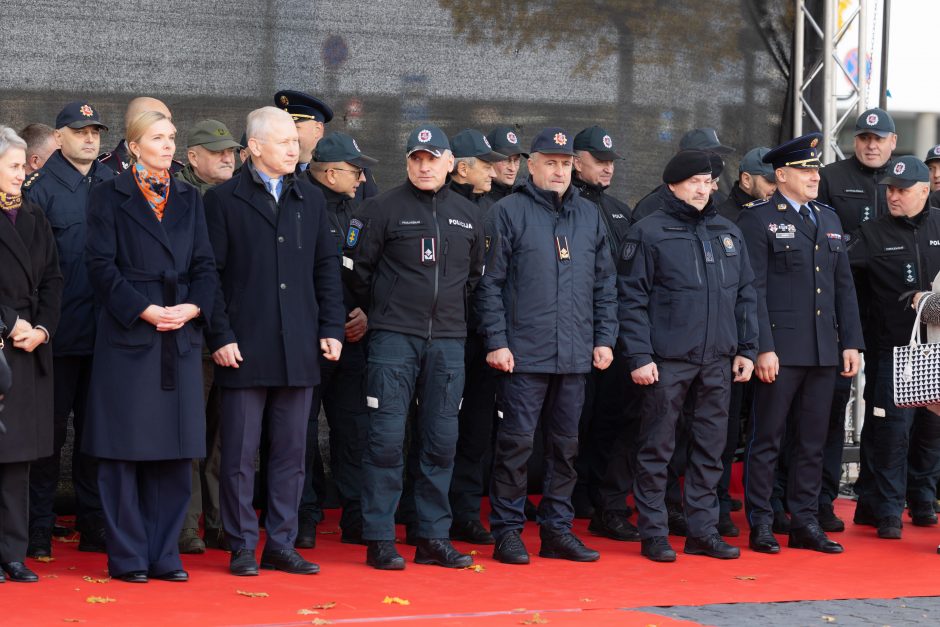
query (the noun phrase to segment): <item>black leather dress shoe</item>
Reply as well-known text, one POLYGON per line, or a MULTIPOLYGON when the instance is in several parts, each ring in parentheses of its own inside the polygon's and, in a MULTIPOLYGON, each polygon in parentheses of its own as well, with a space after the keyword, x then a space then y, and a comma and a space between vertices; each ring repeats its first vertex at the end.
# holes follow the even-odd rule
POLYGON ((257 576, 259 573, 258 565, 255 559, 254 549, 242 549, 237 551, 232 552, 230 559, 230 573, 237 576, 257 576))
POLYGON ((623 511, 606 510, 604 511, 596 511, 588 526, 588 531, 593 535, 620 541, 640 541, 638 528, 629 520, 627 512, 623 511))
POLYGON ((758 524, 751 529, 749 537, 749 547, 756 552, 770 554, 776 554, 780 552, 780 546, 772 532, 772 526, 768 524, 758 524))
POLYGON ((523 542, 522 543, 520 532, 516 530, 513 530, 508 532, 497 541, 496 540, 493 556, 496 560, 506 564, 517 565, 530 564, 530 557, 523 542))
POLYGON ((641 540, 641 554, 651 560, 657 562, 674 562, 677 556, 676 553, 669 543, 666 536, 656 536, 641 540))
POLYGON ((843 552, 843 547, 838 543, 828 539, 824 531, 817 524, 811 524, 804 527, 796 528, 792 528, 789 535, 788 548, 807 549, 830 554, 838 554, 843 552))
POLYGON ((316 544, 316 536, 317 522, 310 514, 302 514, 299 518, 297 535, 294 544, 295 548, 306 548, 304 549, 314 548, 316 544))
POLYGON ((418 540, 414 561, 419 564, 443 566, 449 568, 465 568, 473 565, 473 559, 471 555, 461 553, 454 548, 449 539, 445 538, 437 539, 422 539, 418 540))
POLYGON ((0 568, 6 573, 8 579, 13 582, 32 583, 39 581, 39 577, 22 562, 8 562, 0 564, 0 568))
POLYGON ((732 546, 724 541, 719 533, 715 533, 707 536, 697 537, 690 536, 686 538, 684 549, 684 553, 691 555, 699 555, 711 557, 719 559, 736 559, 740 557, 740 550, 736 547, 732 546))
POLYGON ((186 582, 189 580, 189 576, 188 572, 182 569, 174 570, 160 574, 150 574, 149 577, 153 579, 171 582, 186 582))
POLYGON ((397 552, 394 541, 370 541, 367 541, 367 555, 366 563, 374 568, 381 570, 404 570, 405 566, 405 559, 397 552))
POLYGON ((128 583, 133 583, 137 584, 142 583, 148 583, 148 578, 147 573, 143 571, 130 571, 122 574, 112 575, 112 579, 116 579, 128 583))
POLYGON ((894 516, 889 516, 880 519, 877 528, 877 534, 879 538, 886 539, 901 539, 902 535, 902 528, 903 524, 900 517, 894 516))
POLYGON ((557 532, 550 532, 542 530, 540 534, 541 538, 540 557, 556 559, 563 559, 578 562, 590 562, 597 561, 600 557, 600 552, 586 547, 579 538, 569 531, 557 532))
POLYGON ((462 541, 479 545, 493 545, 495 540, 491 533, 487 530, 479 520, 471 520, 467 521, 455 521, 451 526, 449 534, 452 541, 462 541))
POLYGON ((318 565, 304 559, 296 550, 290 549, 283 550, 266 550, 262 553, 261 560, 261 568, 269 570, 277 570, 293 574, 301 574, 306 575, 318 573, 320 569, 318 565))

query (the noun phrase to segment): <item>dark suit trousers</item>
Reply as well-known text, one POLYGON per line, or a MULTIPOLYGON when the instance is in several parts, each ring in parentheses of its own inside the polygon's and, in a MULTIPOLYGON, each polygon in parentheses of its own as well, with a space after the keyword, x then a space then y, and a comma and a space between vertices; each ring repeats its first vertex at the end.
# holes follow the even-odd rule
POLYGON ((0 463, 0 562, 25 562, 28 539, 29 462, 0 463))
POLYGON ((755 394, 754 407, 747 447, 745 473, 745 493, 748 522, 752 528, 758 524, 773 524, 773 510, 771 501, 774 485, 774 476, 782 440, 787 432, 788 414, 793 422, 790 431, 786 503, 791 514, 792 528, 801 528, 817 521, 818 502, 822 479, 823 463, 823 451, 829 427, 831 402, 837 371, 836 367, 805 367, 781 366, 774 383, 768 384, 757 381, 755 394))
POLYGON ((162 574, 182 568, 177 542, 191 493, 191 459, 131 462, 101 458, 98 463, 98 481, 104 514, 109 573, 113 576, 134 571, 144 571, 153 574, 162 574))
POLYGON ((232 550, 255 549, 259 539, 258 522, 252 502, 255 471, 255 456, 261 442, 262 419, 266 421, 268 430, 267 469, 266 550, 293 550, 297 533, 298 511, 303 488, 307 422, 313 395, 313 387, 256 387, 252 388, 222 388, 220 498, 222 523, 232 550))

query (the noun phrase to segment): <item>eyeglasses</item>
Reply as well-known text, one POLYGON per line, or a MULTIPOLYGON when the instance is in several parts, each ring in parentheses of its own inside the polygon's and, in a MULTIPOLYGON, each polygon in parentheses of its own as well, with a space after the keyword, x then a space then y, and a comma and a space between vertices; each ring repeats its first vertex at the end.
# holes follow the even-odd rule
POLYGON ((334 168, 329 168, 332 170, 348 172, 352 172, 357 179, 362 175, 364 169, 358 168, 354 169, 334 168))

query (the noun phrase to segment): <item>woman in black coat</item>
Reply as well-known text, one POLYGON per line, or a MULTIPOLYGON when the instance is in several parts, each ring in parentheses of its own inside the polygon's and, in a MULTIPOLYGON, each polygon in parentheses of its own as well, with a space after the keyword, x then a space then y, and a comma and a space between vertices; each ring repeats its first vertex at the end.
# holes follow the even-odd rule
POLYGON ((188 575, 182 568, 177 542, 191 493, 191 460, 206 455, 201 359, 202 329, 209 317, 218 280, 200 196, 196 189, 168 175, 175 148, 175 127, 162 113, 148 112, 131 122, 127 137, 132 167, 119 176, 97 185, 90 194, 86 258, 90 280, 100 307, 83 445, 85 452, 100 459, 98 480, 105 517, 109 572, 113 578, 144 584, 149 578, 186 582, 188 575))
POLYGON ((58 323, 63 279, 59 269, 55 243, 49 223, 39 207, 22 199, 21 186, 25 177, 26 143, 9 128, 0 126, 0 254, 0 346, 12 372, 13 386, 3 400, 4 412, 0 416, 7 430, 0 437, 0 582, 5 572, 11 581, 34 582, 39 578, 24 565, 28 540, 28 474, 30 461, 52 455, 52 357, 49 340, 58 323))

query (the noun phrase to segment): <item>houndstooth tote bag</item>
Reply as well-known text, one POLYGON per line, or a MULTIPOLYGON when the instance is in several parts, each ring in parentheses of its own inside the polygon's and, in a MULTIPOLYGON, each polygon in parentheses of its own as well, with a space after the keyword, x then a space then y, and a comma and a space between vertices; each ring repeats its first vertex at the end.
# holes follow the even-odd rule
POLYGON ((894 404, 899 407, 920 407, 940 403, 940 343, 920 343, 921 311, 928 298, 921 298, 919 302, 909 344, 905 346, 897 346, 893 348, 894 360, 894 404))

